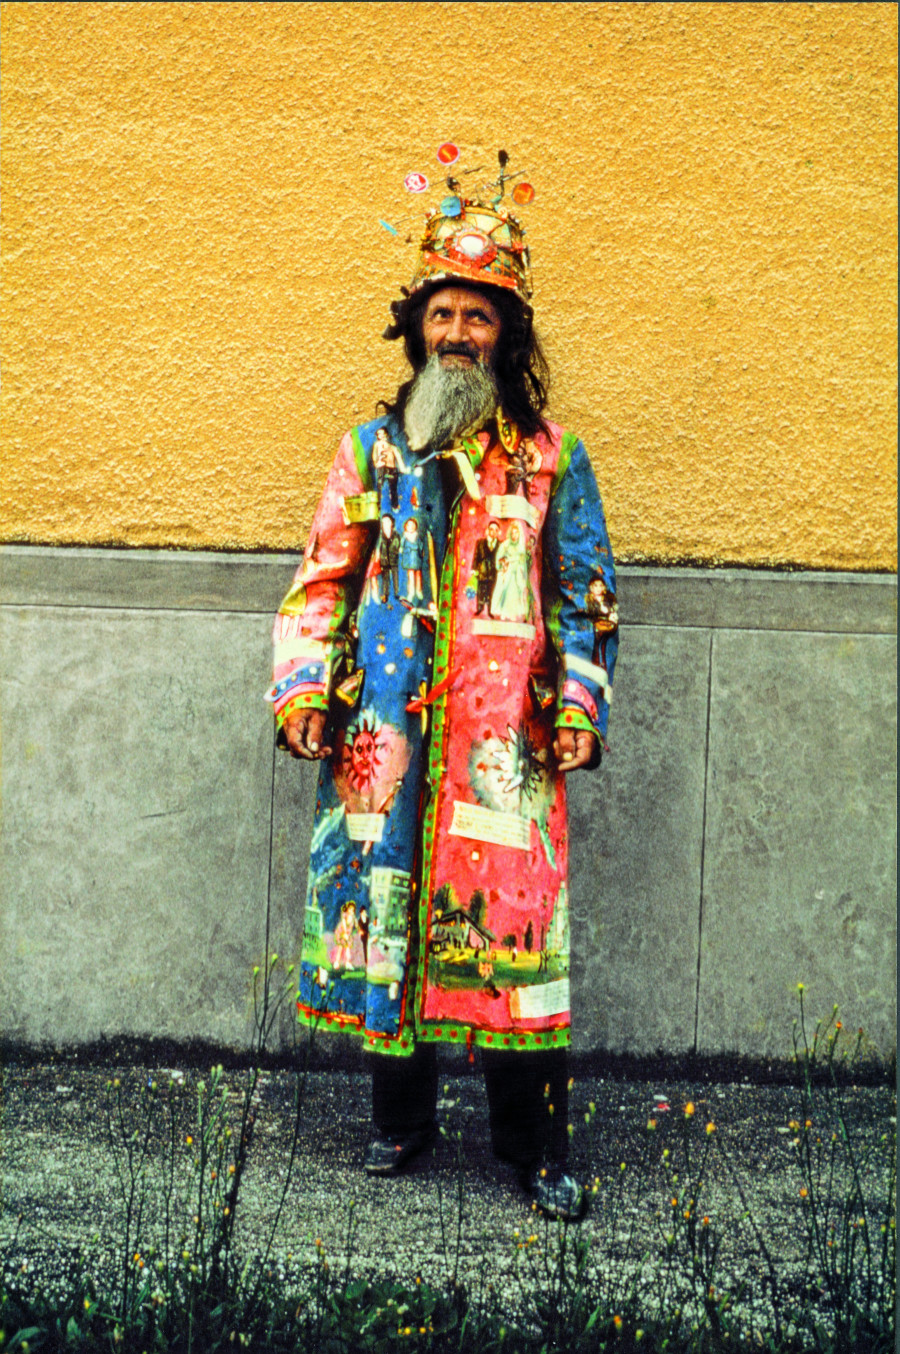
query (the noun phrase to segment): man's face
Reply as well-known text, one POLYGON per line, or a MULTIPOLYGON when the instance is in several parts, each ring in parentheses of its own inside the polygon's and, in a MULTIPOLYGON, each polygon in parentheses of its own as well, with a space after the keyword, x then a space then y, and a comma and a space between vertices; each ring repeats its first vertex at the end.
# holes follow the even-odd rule
POLYGON ((423 335, 427 358, 437 354, 443 366, 468 367, 480 363, 490 368, 501 332, 500 312, 484 291, 449 285, 437 291, 428 300, 423 319, 423 335))
POLYGON ((495 545, 499 539, 499 527, 494 523, 492 522, 488 524, 487 531, 487 539, 491 545, 495 545))

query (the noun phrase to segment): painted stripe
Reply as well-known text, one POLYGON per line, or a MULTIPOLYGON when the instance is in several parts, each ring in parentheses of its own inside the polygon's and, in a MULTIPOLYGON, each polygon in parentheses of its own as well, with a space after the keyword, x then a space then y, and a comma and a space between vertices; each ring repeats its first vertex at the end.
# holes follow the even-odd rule
POLYGON ((366 452, 361 442, 359 428, 355 427, 350 435, 358 474, 365 490, 370 491, 375 487, 366 452))
MULTIPOLYGON (((439 789, 445 768, 445 714, 447 689, 431 706, 432 720, 428 752, 427 776, 431 791, 423 819, 421 832, 422 872, 419 902, 419 936, 425 938, 429 932, 433 878, 434 838, 438 811, 439 789)), ((452 648, 455 617, 453 605, 459 570, 458 547, 461 495, 451 510, 448 526, 448 537, 439 580, 438 613, 433 660, 432 681, 436 687, 449 676, 449 661, 452 648)), ((411 1012, 418 1032, 423 1020, 427 987, 427 942, 420 943, 415 980, 414 1008, 411 1012)))
POLYGON ((563 660, 566 671, 574 672, 586 677, 595 682, 604 692, 607 701, 611 700, 611 684, 606 670, 573 654, 565 653, 563 660))
POLYGON ((562 437, 556 470, 551 486, 550 495, 551 499, 555 496, 568 469, 575 448, 578 444, 579 438, 571 432, 565 432, 562 437))

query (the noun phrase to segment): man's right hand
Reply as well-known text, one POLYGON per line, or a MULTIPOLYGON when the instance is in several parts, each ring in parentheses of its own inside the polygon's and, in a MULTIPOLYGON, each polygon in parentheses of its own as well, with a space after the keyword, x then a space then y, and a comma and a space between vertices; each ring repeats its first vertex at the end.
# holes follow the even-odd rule
POLYGON ((296 758, 311 760, 319 760, 332 755, 332 747, 323 746, 326 719, 326 715, 323 711, 306 709, 292 712, 283 722, 282 729, 288 751, 296 758))

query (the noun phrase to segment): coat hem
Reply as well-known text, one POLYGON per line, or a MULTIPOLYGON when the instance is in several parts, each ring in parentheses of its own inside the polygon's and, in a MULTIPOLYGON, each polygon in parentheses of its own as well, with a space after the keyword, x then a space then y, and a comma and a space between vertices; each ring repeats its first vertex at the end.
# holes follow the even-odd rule
POLYGON ((469 1049, 473 1046, 514 1051, 529 1051, 567 1047, 571 1044, 571 1027, 567 1025, 541 1030, 496 1031, 476 1028, 457 1022, 436 1022, 424 1025, 415 1031, 408 1025, 395 1035, 365 1029, 362 1018, 312 1010, 297 1004, 298 1022, 306 1027, 321 1031, 350 1033, 361 1037, 366 1051, 397 1056, 411 1056, 416 1042, 441 1044, 469 1049))

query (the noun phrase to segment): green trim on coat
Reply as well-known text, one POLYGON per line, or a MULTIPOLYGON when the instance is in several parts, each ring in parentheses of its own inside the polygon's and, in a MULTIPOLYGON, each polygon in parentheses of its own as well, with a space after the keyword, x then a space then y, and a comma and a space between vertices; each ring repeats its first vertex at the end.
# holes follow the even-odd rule
POLYGON ((551 504, 568 469, 575 448, 580 440, 575 433, 567 432, 562 437, 557 465, 550 491, 549 501, 551 504))
POLYGON ((359 433, 359 427, 353 427, 351 434, 351 438, 356 467, 365 490, 370 491, 375 487, 367 454, 363 446, 359 433))

